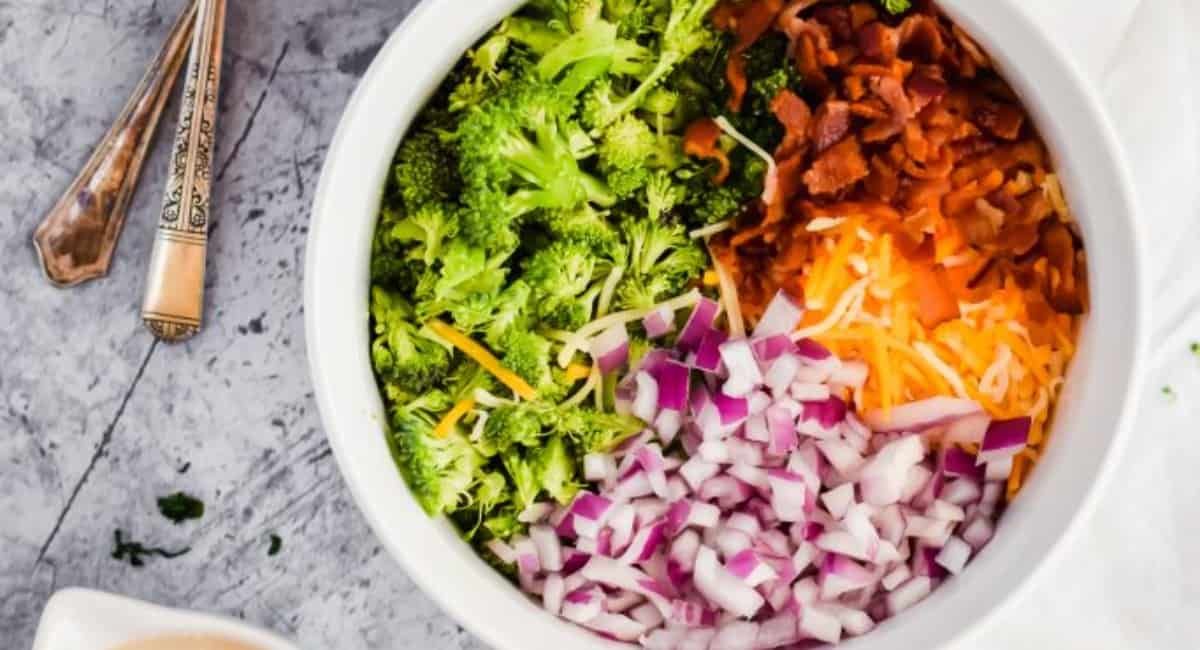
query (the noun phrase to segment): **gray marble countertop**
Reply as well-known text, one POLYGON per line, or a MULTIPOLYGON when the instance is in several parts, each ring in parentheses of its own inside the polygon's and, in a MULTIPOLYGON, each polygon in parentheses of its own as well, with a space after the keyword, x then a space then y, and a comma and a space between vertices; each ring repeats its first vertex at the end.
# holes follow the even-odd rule
POLYGON ((0 367, 0 648, 28 649, 44 603, 55 589, 83 585, 172 605, 229 614, 292 636, 309 648, 478 648, 482 646, 426 598, 380 547, 355 507, 335 467, 313 403, 304 351, 301 268, 311 199, 325 150, 346 98, 381 44, 416 0, 249 0, 230 2, 218 142, 205 331, 182 347, 155 343, 137 318, 165 170, 169 127, 160 135, 132 208, 110 277, 72 290, 53 289, 42 279, 30 242, 32 230, 68 184, 122 106, 183 4, 182 0, 0 0, 0 367), (116 528, 168 547, 192 546, 187 556, 137 568, 110 558, 116 528), (200 522, 175 526, 157 514, 155 498, 182 489, 205 499, 208 512, 200 522), (282 552, 268 556, 269 535, 283 538, 282 552))

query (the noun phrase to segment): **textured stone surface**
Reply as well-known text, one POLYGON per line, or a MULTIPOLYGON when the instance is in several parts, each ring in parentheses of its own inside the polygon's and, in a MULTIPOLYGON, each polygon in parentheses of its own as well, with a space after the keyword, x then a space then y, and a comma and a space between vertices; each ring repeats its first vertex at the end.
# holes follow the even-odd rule
MULTIPOLYGON (((111 277, 68 291, 53 289, 41 278, 30 244, 31 232, 82 164, 120 108, 179 11, 183 0, 0 0, 0 384, 0 648, 28 648, 43 604, 54 589, 74 585, 100 588, 167 604, 231 614, 293 636, 308 648, 473 648, 482 647, 426 598, 376 543, 341 482, 315 413, 303 350, 301 263, 311 197, 325 149, 345 101, 375 51, 416 0, 237 0, 230 3, 217 155, 206 328, 200 337, 182 346, 155 345, 137 317, 169 144, 161 133, 130 214, 111 277), (168 547, 192 546, 189 555, 136 568, 109 558, 115 528, 168 547), (175 527, 156 513, 155 497, 181 488, 204 498, 209 508, 204 520, 175 527), (285 540, 281 554, 267 556, 268 538, 274 532, 285 540)), ((174 123, 175 101, 163 124, 174 123)))

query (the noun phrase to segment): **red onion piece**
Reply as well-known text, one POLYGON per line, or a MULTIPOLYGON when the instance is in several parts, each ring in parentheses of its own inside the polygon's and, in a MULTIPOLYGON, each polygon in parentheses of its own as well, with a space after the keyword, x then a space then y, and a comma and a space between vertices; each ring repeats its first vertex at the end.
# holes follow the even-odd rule
POLYGON ((696 368, 707 373, 722 373, 722 360, 719 348, 729 337, 722 330, 710 329, 704 335, 694 354, 690 359, 696 368))
POLYGON ((954 575, 960 574, 965 567, 972 553, 972 547, 965 541, 957 537, 950 537, 945 544, 937 554, 935 559, 936 563, 954 575))
POLYGON ((602 374, 608 374, 624 366, 628 360, 629 352, 629 339, 627 330, 624 324, 617 324, 605 330, 590 341, 589 346, 590 354, 596 362, 602 374))
POLYGON ((977 460, 979 464, 989 463, 1014 456, 1022 450, 1027 444, 1032 422, 1031 418, 1027 416, 1013 419, 994 421, 990 424, 984 437, 982 447, 977 460))
POLYGON ((779 290, 770 302, 753 332, 755 338, 777 335, 787 335, 795 330, 803 318, 805 310, 800 306, 783 290, 779 290))
POLYGON ((931 593, 932 587, 932 580, 926 576, 914 576, 887 595, 885 601, 890 615, 896 615, 921 601, 931 593))
POLYGON ((703 297, 693 310, 688 319, 676 342, 676 347, 682 352, 686 353, 695 349, 699 344, 704 334, 711 329, 719 312, 719 304, 712 300, 703 297))
POLYGON ((706 599, 729 612, 744 618, 751 618, 761 609, 765 601, 761 595, 734 576, 719 564, 715 551, 706 546, 701 546, 697 554, 693 577, 697 588, 706 599))
POLYGON ((965 417, 976 415, 982 413, 982 408, 976 401, 945 397, 934 397, 893 407, 890 414, 878 409, 866 413, 865 421, 875 433, 919 433, 940 426, 948 424, 965 417))
POLYGON ((653 422, 657 413, 658 393, 659 393, 658 384, 650 373, 645 371, 639 371, 636 375, 636 393, 631 408, 632 414, 643 421, 649 423, 653 422))
POLYGON ((744 397, 763 382, 762 375, 749 343, 745 340, 733 340, 721 344, 719 348, 721 358, 729 374, 729 378, 724 382, 723 393, 736 398, 744 397))
POLYGON ((642 319, 642 323, 648 339, 654 339, 659 338, 673 331, 675 327, 675 311, 665 306, 661 306, 653 311, 642 319))

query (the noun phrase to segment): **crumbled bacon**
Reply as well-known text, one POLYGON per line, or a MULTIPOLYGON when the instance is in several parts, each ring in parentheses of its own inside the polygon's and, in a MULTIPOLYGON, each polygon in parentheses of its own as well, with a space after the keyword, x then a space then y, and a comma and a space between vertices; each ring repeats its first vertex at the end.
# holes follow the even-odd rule
POLYGON ((704 159, 717 160, 720 169, 712 179, 715 184, 722 185, 730 174, 730 162, 727 155, 717 145, 722 132, 718 124, 713 119, 703 118, 691 123, 685 132, 683 143, 683 149, 686 154, 704 159))
MULTIPOLYGON (((990 59, 968 35, 925 2, 899 20, 879 11, 876 2, 859 0, 725 0, 714 13, 714 25, 736 35, 727 73, 735 110, 747 86, 741 54, 772 28, 791 40, 789 52, 804 82, 803 95, 783 91, 770 105, 786 134, 774 153, 777 171, 769 180, 763 204, 739 220, 738 230, 713 240, 714 252, 739 286, 744 312, 753 320, 780 287, 796 293, 812 253, 812 236, 804 227, 812 218, 854 215, 878 220, 894 238, 896 251, 923 269, 912 281, 921 298, 919 319, 928 327, 958 317, 958 300, 974 301, 1014 284, 1027 294, 1030 316, 1037 321, 1086 309, 1086 274, 1079 243, 1062 223, 1041 186, 1050 172, 1048 156, 1011 88, 993 71, 990 59)), ((715 125, 701 121, 689 128, 684 147, 694 155, 717 159, 715 125)))
POLYGON ((812 166, 804 175, 804 183, 812 195, 835 194, 848 189, 861 180, 867 177, 869 170, 858 140, 854 138, 846 138, 840 143, 828 149, 815 160, 812 166))

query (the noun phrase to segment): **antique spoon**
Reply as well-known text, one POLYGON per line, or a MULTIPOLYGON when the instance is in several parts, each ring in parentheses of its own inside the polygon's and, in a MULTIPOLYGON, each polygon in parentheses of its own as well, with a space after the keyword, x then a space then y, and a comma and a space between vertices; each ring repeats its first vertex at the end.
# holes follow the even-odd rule
POLYGON ((170 342, 187 340, 198 332, 202 322, 204 282, 210 206, 211 174, 224 33, 226 0, 199 0, 197 23, 188 62, 184 100, 174 146, 167 186, 151 259, 142 315, 144 323, 158 338, 170 342))
POLYGON ((177 20, 161 50, 152 61, 130 99, 83 169, 35 231, 34 244, 47 279, 59 287, 72 286, 107 274, 144 161, 166 103, 175 85, 194 26, 197 3, 193 0, 186 7, 177 20))

